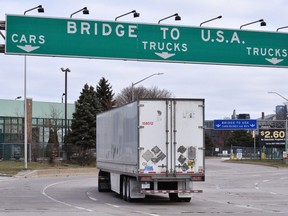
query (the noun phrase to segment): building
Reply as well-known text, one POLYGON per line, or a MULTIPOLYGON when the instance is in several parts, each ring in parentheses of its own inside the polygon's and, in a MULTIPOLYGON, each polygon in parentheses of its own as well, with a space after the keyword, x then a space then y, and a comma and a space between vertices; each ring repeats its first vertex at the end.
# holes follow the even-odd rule
MULTIPOLYGON (((31 99, 27 99, 27 133, 28 153, 28 157, 31 161, 39 158, 46 157, 49 153, 48 143, 51 132, 55 132, 57 139, 57 155, 60 156, 62 152, 62 147, 64 142, 65 128, 65 103, 60 103, 44 102, 34 101, 31 99)), ((0 99, 0 159, 8 160, 19 159, 24 157, 24 100, 12 100, 0 99)), ((71 126, 72 115, 75 111, 75 104, 67 104, 67 129, 71 126)))

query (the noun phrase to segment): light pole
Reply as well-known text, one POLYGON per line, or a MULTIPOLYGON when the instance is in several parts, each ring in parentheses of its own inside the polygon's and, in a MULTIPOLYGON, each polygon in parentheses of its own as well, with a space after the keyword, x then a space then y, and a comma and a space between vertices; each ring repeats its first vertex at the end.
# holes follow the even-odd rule
POLYGON ((287 103, 288 101, 288 99, 280 94, 276 92, 267 92, 270 94, 275 94, 284 99, 284 101, 285 99, 287 103))
POLYGON ((284 27, 277 28, 277 32, 282 29, 288 28, 288 26, 282 26, 284 27))
POLYGON ((140 16, 140 13, 136 12, 136 10, 133 10, 129 12, 122 15, 116 17, 115 20, 116 22, 118 18, 128 15, 132 13, 133 13, 133 17, 136 18, 140 16))
MULTIPOLYGON (((288 138, 287 139, 288 126, 287 117, 286 115, 286 119, 285 132, 285 151, 287 156, 288 150, 288 142, 287 144, 288 138)), ((288 102, 288 99, 280 94, 276 92, 267 92, 270 94, 275 94, 282 98, 288 102)), ((285 160, 286 158, 285 162, 288 163, 288 157, 286 156, 285 160)))
POLYGON ((241 25, 240 28, 241 30, 242 28, 242 27, 246 26, 260 22, 260 26, 266 26, 266 22, 262 19, 259 20, 245 24, 241 25))
POLYGON ((139 81, 138 81, 134 83, 132 83, 132 89, 131 87, 132 91, 132 101, 134 101, 134 86, 147 79, 153 76, 158 75, 162 75, 165 73, 153 73, 155 74, 151 74, 151 75, 144 78, 139 81))
POLYGON ((180 21, 181 19, 181 17, 177 14, 179 13, 176 13, 172 15, 159 20, 158 23, 159 25, 161 21, 168 19, 175 16, 175 21, 180 21))
POLYGON ((75 12, 70 15, 70 18, 72 18, 72 16, 82 11, 83 11, 84 16, 85 15, 88 15, 89 13, 89 9, 88 11, 87 7, 85 7, 75 12))
POLYGON ((65 95, 65 93, 62 94, 61 102, 63 103, 63 98, 65 95))
POLYGON ((64 69, 62 66, 61 71, 65 73, 65 93, 62 94, 62 99, 64 94, 65 96, 65 124, 64 122, 65 126, 65 130, 64 141, 64 145, 63 160, 67 160, 67 73, 70 72, 71 72, 69 68, 64 69))
POLYGON ((200 22, 200 27, 204 24, 212 21, 217 19, 221 19, 222 17, 223 16, 219 16, 208 20, 201 23, 200 22))
MULTIPOLYGON (((27 149, 28 151, 27 144, 27 126, 28 124, 27 119, 27 96, 26 91, 27 93, 27 88, 26 84, 27 84, 26 80, 27 76, 27 59, 25 54, 24 57, 24 169, 27 169, 27 149)), ((38 9, 38 13, 44 13, 44 8, 40 5, 35 7, 25 11, 24 14, 25 16, 26 14, 26 13, 36 9, 38 9)))

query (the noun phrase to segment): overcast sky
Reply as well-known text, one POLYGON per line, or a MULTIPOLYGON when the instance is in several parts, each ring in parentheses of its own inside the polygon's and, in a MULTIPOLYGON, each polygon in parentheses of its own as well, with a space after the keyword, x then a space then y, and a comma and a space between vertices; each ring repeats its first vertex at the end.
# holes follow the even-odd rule
MULTIPOLYGON (((141 85, 148 87, 156 86, 169 91, 177 98, 204 98, 206 103, 206 119, 210 120, 231 117, 234 109, 238 113, 250 113, 251 118, 257 118, 261 116, 261 112, 265 112, 266 115, 275 113, 275 105, 284 104, 285 100, 275 94, 268 94, 269 91, 274 91, 288 98, 288 68, 276 68, 190 64, 145 62, 75 58, 45 57, 27 56, 27 96, 35 101, 61 102, 61 97, 64 91, 65 77, 60 68, 68 68, 72 71, 68 75, 68 102, 72 103, 78 99, 83 87, 86 83, 95 87, 102 76, 108 79, 116 96, 124 88, 154 73, 165 73, 160 76, 154 76, 142 82, 141 85)), ((1 0, 0 15, 0 20, 5 20, 5 14, 23 14, 27 10, 40 4, 45 8, 45 14, 39 14, 35 11, 28 13, 31 15, 68 18, 70 14, 86 6, 90 10, 90 15, 76 14, 75 18, 113 21, 115 17, 135 9, 140 13, 140 17, 135 19, 130 16, 122 17, 121 21, 127 22, 156 24, 158 20, 178 12, 182 19, 176 22, 172 19, 163 21, 163 24, 179 25, 197 27, 203 21, 222 15, 222 19, 207 23, 205 27, 229 29, 238 29, 243 24, 263 18, 267 22, 267 27, 260 27, 259 23, 245 27, 246 30, 265 31, 271 31, 275 32, 277 28, 288 25, 288 0, 201 0, 197 1, 187 0, 107 0, 103 1, 91 0, 49 0, 44 1, 24 0, 1 0)), ((24 96, 24 57, 0 54, 0 98, 13 100, 18 96, 24 96)), ((4 39, 0 36, 0 44, 5 44, 4 39)), ((285 48, 288 49, 288 42, 285 48)), ((283 33, 288 31, 283 29, 283 33)))

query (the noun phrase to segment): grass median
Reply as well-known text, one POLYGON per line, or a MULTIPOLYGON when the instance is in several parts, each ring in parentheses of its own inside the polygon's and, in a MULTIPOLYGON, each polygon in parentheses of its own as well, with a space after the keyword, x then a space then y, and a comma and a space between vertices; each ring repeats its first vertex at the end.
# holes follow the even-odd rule
MULTIPOLYGON (((28 170, 32 170, 49 169, 59 169, 78 168, 82 168, 84 167, 76 164, 62 164, 64 163, 54 164, 52 165, 46 162, 29 162, 27 166, 28 168, 28 170)), ((0 174, 5 175, 14 175, 23 170, 24 170, 24 162, 22 161, 0 161, 0 174)), ((89 167, 93 167, 91 166, 87 166, 87 168, 89 167)))

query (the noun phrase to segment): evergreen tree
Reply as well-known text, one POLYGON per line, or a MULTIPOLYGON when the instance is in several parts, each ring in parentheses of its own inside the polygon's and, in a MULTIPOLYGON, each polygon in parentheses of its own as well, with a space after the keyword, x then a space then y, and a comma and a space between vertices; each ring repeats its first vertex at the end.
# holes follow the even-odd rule
POLYGON ((226 144, 227 147, 234 146, 251 147, 253 146, 253 142, 254 142, 252 135, 252 134, 245 130, 236 130, 232 132, 229 137, 226 144))
POLYGON ((214 144, 211 139, 207 134, 206 132, 205 135, 205 155, 210 156, 212 155, 213 156, 215 146, 214 145, 214 144))
POLYGON ((86 153, 87 149, 96 148, 96 114, 101 111, 101 106, 96 96, 96 92, 92 86, 88 86, 88 84, 85 84, 80 96, 76 103, 76 110, 74 114, 73 112, 73 117, 71 127, 71 131, 68 135, 68 142, 79 147, 80 151, 79 154, 80 158, 84 158, 86 153))
POLYGON ((99 101, 101 105, 102 109, 102 111, 105 111, 111 109, 115 104, 115 100, 113 100, 114 94, 112 88, 108 82, 104 77, 102 77, 99 82, 96 88, 96 94, 99 101))

